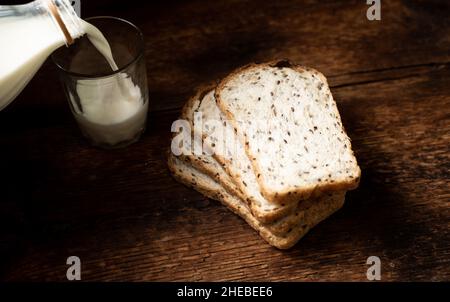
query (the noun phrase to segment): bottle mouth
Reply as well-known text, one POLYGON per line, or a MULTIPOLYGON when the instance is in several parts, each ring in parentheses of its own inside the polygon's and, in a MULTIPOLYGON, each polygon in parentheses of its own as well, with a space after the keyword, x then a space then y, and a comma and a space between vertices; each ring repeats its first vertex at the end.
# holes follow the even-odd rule
POLYGON ((53 0, 47 0, 46 2, 48 6, 50 12, 52 16, 60 28, 64 36, 66 41, 66 45, 68 46, 74 43, 74 40, 71 35, 60 14, 58 9, 53 0))

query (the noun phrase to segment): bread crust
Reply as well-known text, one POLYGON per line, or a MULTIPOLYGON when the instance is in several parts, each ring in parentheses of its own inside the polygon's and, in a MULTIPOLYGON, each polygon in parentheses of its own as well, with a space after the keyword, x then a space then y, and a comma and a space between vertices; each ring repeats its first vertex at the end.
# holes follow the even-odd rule
POLYGON ((209 198, 219 201, 233 212, 242 218, 267 242, 271 245, 279 249, 286 249, 290 248, 294 245, 313 227, 328 217, 342 207, 345 197, 345 193, 337 194, 327 199, 323 202, 317 203, 313 203, 309 208, 302 210, 300 223, 295 226, 290 228, 285 233, 275 233, 273 229, 277 227, 277 223, 270 225, 263 224, 254 217, 243 202, 235 198, 224 190, 212 190, 200 181, 201 173, 194 180, 189 176, 181 172, 179 168, 184 163, 178 160, 170 153, 168 157, 168 167, 175 179, 189 187, 194 189, 209 198))

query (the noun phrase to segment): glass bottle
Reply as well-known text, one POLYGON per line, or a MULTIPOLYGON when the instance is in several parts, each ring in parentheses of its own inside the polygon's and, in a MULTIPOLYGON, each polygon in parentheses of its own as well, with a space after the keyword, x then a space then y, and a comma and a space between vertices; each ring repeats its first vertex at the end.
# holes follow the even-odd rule
POLYGON ((68 0, 37 0, 27 4, 19 5, 0 5, 0 111, 12 102, 28 83, 49 55, 59 47, 72 44, 74 40, 84 34, 81 20, 76 14, 68 0))

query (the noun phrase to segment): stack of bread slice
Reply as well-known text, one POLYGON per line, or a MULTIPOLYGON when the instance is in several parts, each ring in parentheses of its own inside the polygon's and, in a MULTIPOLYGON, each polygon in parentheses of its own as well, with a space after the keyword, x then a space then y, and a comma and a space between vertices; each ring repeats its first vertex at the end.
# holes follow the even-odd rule
POLYGON ((240 216, 270 244, 281 249, 290 248, 314 226, 342 207, 346 191, 356 188, 359 184, 360 170, 351 148, 350 140, 345 131, 325 77, 316 70, 296 65, 284 60, 258 64, 250 64, 233 72, 217 85, 212 84, 202 88, 183 107, 180 119, 184 123, 173 127, 174 134, 168 160, 169 169, 176 179, 208 197, 219 201, 240 216))

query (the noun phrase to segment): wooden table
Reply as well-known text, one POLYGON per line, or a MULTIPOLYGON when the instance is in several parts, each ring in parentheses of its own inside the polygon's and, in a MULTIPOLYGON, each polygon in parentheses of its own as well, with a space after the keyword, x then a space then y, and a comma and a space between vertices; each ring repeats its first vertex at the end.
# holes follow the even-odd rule
POLYGON ((2 191, 0 199, 0 275, 2 280, 66 280, 66 259, 73 254, 81 258, 83 280, 253 280, 366 280, 367 258, 373 255, 380 257, 382 266, 382 280, 450 280, 450 13, 449 1, 382 1, 382 21, 367 21, 365 1, 176 1, 168 0, 155 4, 139 1, 83 1, 83 16, 114 15, 130 20, 144 31, 146 42, 146 57, 151 110, 147 131, 139 142, 125 149, 113 151, 98 150, 87 145, 76 126, 57 78, 55 67, 48 61, 15 102, 0 114, 0 179, 2 191), (319 69, 327 76, 362 170, 362 180, 358 189, 348 194, 344 208, 314 229, 291 250, 279 251, 269 246, 242 220, 214 201, 209 200, 174 181, 167 172, 164 152, 169 143, 170 125, 177 117, 180 107, 199 85, 223 76, 243 63, 285 58, 319 69))

